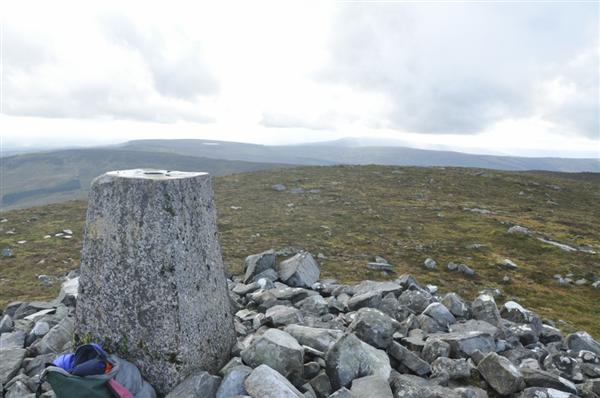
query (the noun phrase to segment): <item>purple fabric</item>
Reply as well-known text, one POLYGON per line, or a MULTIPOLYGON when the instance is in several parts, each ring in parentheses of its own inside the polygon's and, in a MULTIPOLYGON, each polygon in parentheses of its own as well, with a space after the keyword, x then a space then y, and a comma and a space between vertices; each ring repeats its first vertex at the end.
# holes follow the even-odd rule
POLYGON ((66 354, 62 355, 55 360, 53 362, 54 365, 61 368, 70 373, 74 366, 74 362, 75 356, 73 353, 68 353, 70 354, 66 354))

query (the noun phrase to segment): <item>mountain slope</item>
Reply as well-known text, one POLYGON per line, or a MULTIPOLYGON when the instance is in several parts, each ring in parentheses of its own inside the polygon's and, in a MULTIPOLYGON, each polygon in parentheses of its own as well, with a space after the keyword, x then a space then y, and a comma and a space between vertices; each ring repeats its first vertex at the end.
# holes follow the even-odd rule
MULTIPOLYGON (((269 249, 297 248, 309 250, 320 258, 323 278, 336 278, 346 283, 370 279, 394 279, 404 273, 414 274, 422 282, 438 285, 442 291, 455 291, 465 298, 472 298, 485 287, 500 288, 504 295, 500 300, 514 299, 554 321, 564 330, 582 329, 600 337, 600 289, 592 288, 592 282, 600 279, 600 255, 590 251, 600 252, 600 182, 596 175, 584 175, 585 179, 574 179, 575 174, 485 171, 476 169, 363 166, 337 166, 268 170, 214 178, 220 238, 225 263, 232 272, 241 274, 245 256, 269 249), (382 256, 395 266, 396 273, 389 275, 368 268, 366 264, 376 256, 382 256), (472 277, 447 269, 447 262, 468 264, 477 273, 472 277), (439 263, 436 270, 427 270, 422 263, 429 256, 439 263), (508 233, 514 224, 529 228, 530 234, 508 233), (572 246, 577 251, 567 251, 537 238, 572 246), (519 266, 516 270, 505 269, 501 263, 508 258, 519 266), (571 277, 572 283, 560 284, 554 274, 571 277), (273 184, 284 184, 288 188, 281 192, 272 189, 273 184), (580 287, 573 282, 586 279, 580 287)), ((29 300, 55 297, 57 287, 43 288, 36 276, 41 274, 60 276, 79 264, 86 202, 76 201, 3 213, 7 221, 0 223, 0 249, 11 248, 15 257, 0 259, 0 308, 9 300, 29 300), (67 240, 53 236, 67 227, 73 231, 73 238, 67 240), (45 233, 53 237, 44 240, 45 233)))
POLYGON ((187 156, 162 152, 132 151, 109 148, 101 149, 77 149, 11 156, 0 159, 0 170, 2 190, 2 210, 58 202, 86 197, 89 185, 92 179, 108 170, 139 168, 151 168, 207 171, 215 176, 287 166, 282 164, 236 161, 187 156))

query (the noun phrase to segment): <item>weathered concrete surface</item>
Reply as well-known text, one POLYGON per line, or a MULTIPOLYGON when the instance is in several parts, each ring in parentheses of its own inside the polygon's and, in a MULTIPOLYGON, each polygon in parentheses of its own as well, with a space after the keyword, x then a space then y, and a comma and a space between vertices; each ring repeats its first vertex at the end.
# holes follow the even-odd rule
POLYGON ((216 214, 210 178, 207 173, 188 173, 163 171, 125 170, 106 173, 93 181, 90 193, 82 259, 77 314, 76 339, 100 341, 108 349, 135 363, 160 394, 167 393, 194 370, 206 370, 213 374, 227 362, 235 336, 223 264, 217 235, 216 214))

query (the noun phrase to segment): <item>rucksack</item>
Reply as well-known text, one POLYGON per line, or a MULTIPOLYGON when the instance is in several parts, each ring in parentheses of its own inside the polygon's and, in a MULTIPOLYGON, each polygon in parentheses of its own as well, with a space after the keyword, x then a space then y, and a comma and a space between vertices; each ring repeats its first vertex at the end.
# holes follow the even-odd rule
POLYGON ((42 374, 40 384, 36 393, 36 398, 39 398, 41 394, 41 385, 43 381, 47 381, 51 385, 56 397, 57 398, 114 398, 115 396, 110 388, 108 384, 108 380, 104 378, 83 377, 70 374, 62 368, 54 366, 48 366, 42 374))
MULTIPOLYGON (((41 384, 46 381, 50 384, 57 398, 134 398, 131 393, 115 379, 126 362, 121 360, 114 356, 109 356, 100 345, 92 343, 82 345, 73 353, 65 354, 56 359, 52 364, 48 364, 41 376, 36 394, 36 398, 41 395, 41 384)), ((138 375, 137 368, 130 365, 138 375)), ((143 383, 140 375, 139 377, 139 383, 143 383)))

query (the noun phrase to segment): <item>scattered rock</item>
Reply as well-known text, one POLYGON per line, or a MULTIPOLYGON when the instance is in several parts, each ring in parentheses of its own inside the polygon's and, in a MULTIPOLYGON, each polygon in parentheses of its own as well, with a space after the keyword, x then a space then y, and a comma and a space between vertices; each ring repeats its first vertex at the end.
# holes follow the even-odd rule
POLYGON ((279 264, 278 271, 279 279, 283 282, 290 286, 301 287, 311 287, 319 279, 320 273, 320 267, 309 252, 301 252, 291 258, 284 261, 279 264))
POLYGON ((478 365, 477 368, 482 376, 490 385, 495 391, 502 395, 507 395, 512 394, 524 389, 525 383, 522 374, 516 366, 514 365, 507 359, 494 353, 488 353, 478 365))
POLYGON ((356 334, 361 340, 378 348, 385 349, 392 341, 393 334, 400 327, 398 322, 382 312, 376 309, 370 308, 360 308, 357 312, 353 321, 348 327, 348 331, 356 334))
POLYGON ((378 398, 394 398, 391 388, 387 380, 380 376, 374 375, 372 376, 367 376, 356 379, 352 381, 352 386, 350 391, 352 397, 359 398, 377 397, 378 398))
POLYGON ((255 341, 246 349, 241 352, 241 356, 244 363, 252 367, 256 367, 262 364, 268 365, 272 369, 287 377, 291 375, 301 375, 303 370, 303 364, 304 350, 297 340, 287 333, 277 329, 269 329, 261 336, 257 337, 255 341))
POLYGON ((518 265, 511 260, 507 258, 501 261, 500 265, 507 269, 511 270, 515 270, 519 268, 518 265))
POLYGON ((281 184, 274 184, 276 185, 272 185, 272 189, 278 192, 282 192, 286 190, 287 189, 285 185, 281 184))
POLYGON ((264 364, 255 368, 245 381, 245 387, 249 395, 253 398, 304 398, 304 395, 298 390, 283 376, 275 370, 264 364))
POLYGON ((593 352, 600 357, 600 342, 594 339, 586 332, 581 331, 568 335, 566 339, 566 344, 568 348, 576 352, 584 350, 593 352))
POLYGON ((330 347, 343 335, 342 331, 332 329, 316 328, 298 325, 289 325, 284 330, 296 339, 301 344, 326 353, 330 347))
POLYGON ((215 397, 218 388, 221 381, 220 377, 211 375, 207 372, 201 371, 187 377, 170 392, 165 398, 191 398, 200 396, 201 397, 215 397))
POLYGON ((371 375, 377 375, 387 380, 390 374, 391 370, 389 359, 386 353, 373 347, 357 338, 354 334, 348 333, 339 339, 330 349, 326 355, 326 370, 334 390, 344 387, 348 387, 353 379, 371 375))
POLYGON ((257 277, 266 271, 271 270, 275 270, 276 263, 276 255, 273 250, 269 250, 264 252, 246 257, 245 262, 245 270, 244 283, 254 282, 260 278, 257 277))
POLYGON ((430 258, 427 258, 424 262, 424 267, 430 270, 433 270, 437 268, 437 264, 436 261, 430 258))
POLYGON ((238 395, 248 395, 245 386, 245 380, 252 372, 252 368, 245 366, 237 366, 228 370, 225 374, 221 383, 216 392, 216 398, 227 398, 238 395))
POLYGON ((531 235, 532 233, 528 228, 517 225, 510 227, 507 232, 510 234, 516 234, 527 235, 531 235))

